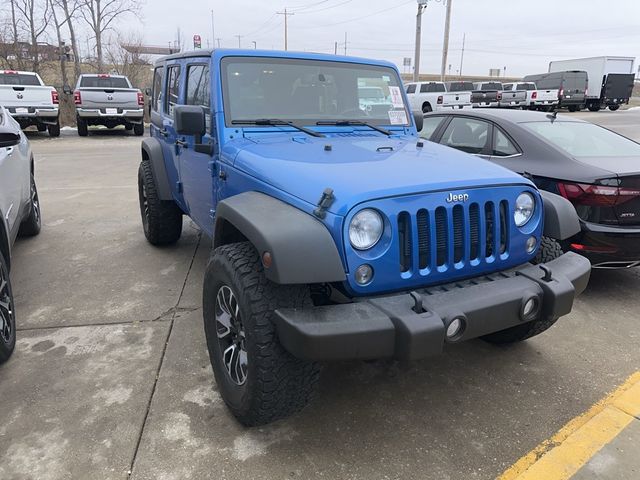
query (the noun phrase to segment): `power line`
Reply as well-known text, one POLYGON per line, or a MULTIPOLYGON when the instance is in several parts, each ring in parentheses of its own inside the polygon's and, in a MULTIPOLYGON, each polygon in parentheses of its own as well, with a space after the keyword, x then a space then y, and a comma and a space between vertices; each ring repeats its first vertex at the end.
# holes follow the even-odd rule
POLYGON ((297 27, 301 29, 303 28, 306 30, 314 28, 322 28, 349 23, 354 21, 358 21, 392 10, 411 3, 415 3, 415 0, 409 0, 409 1, 398 4, 392 7, 387 8, 370 13, 370 14, 357 17, 346 20, 340 22, 336 22, 327 24, 307 26, 303 27, 297 27))

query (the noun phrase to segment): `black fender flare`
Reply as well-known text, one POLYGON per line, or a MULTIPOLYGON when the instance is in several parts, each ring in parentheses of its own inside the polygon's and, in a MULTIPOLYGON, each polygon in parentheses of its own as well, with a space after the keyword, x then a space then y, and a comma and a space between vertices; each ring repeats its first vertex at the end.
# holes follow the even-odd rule
POLYGON ((280 284, 306 284, 344 281, 346 277, 344 267, 334 241, 326 226, 313 216, 266 194, 250 191, 223 200, 217 205, 214 227, 213 247, 216 248, 224 244, 245 239, 252 243, 261 257, 266 252, 271 253, 272 265, 264 270, 269 281, 280 284))
POLYGON ((565 198, 547 191, 539 191, 542 197, 544 210, 544 226, 543 235, 561 241, 566 240, 581 232, 580 221, 574 206, 565 198))
POLYGON ((159 199, 164 201, 169 200, 173 201, 173 197, 168 178, 162 147, 159 141, 155 138, 152 137, 143 139, 141 146, 143 160, 148 159, 152 169, 153 175, 155 181, 159 199))

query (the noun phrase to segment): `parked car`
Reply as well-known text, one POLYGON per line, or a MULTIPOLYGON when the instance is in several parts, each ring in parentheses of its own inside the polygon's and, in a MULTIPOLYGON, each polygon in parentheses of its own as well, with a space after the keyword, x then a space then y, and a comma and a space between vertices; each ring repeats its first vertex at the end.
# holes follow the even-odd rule
POLYGON ((51 137, 58 137, 60 133, 59 112, 59 96, 57 90, 51 86, 45 86, 40 76, 34 72, 5 70, 0 72, 0 106, 7 108, 9 113, 19 124, 22 130, 35 125, 40 132, 47 130, 51 137))
POLYGON ((634 66, 635 58, 631 57, 619 57, 603 56, 597 57, 573 59, 549 62, 549 72, 555 72, 569 70, 580 70, 588 72, 589 87, 586 97, 586 107, 591 111, 597 111, 607 107, 613 111, 618 110, 621 104, 628 104, 634 87, 635 70, 634 66))
POLYGON ((84 74, 79 77, 76 87, 73 92, 67 87, 65 93, 73 93, 76 112, 77 131, 79 136, 88 136, 88 126, 101 125, 111 129, 122 124, 128 131, 133 130, 134 134, 141 137, 144 133, 144 95, 140 90, 132 87, 128 77, 120 75, 98 74, 84 74))
POLYGON ((602 127, 567 116, 534 112, 474 111, 459 115, 430 115, 425 118, 422 136, 432 141, 475 154, 531 178, 538 188, 563 196, 573 204, 580 218, 581 232, 562 242, 563 250, 577 252, 589 258, 594 268, 624 268, 640 266, 640 144, 602 127), (465 129, 467 136, 463 142, 457 142, 450 133, 460 128, 465 129))
POLYGON ((264 424, 293 413, 306 405, 319 378, 319 361, 394 357, 409 360, 439 353, 445 345, 479 337, 498 343, 518 342, 542 332, 571 310, 573 300, 587 285, 590 269, 587 259, 573 253, 562 254, 540 243, 541 237, 566 238, 580 231, 577 216, 570 202, 554 194, 540 193, 528 179, 488 162, 480 164, 469 155, 418 140, 416 126, 423 114, 412 118, 397 67, 387 62, 309 53, 220 49, 181 53, 160 59, 154 65, 150 137, 143 141, 138 179, 141 219, 146 239, 155 246, 178 242, 185 213, 211 238, 213 249, 203 281, 203 316, 209 354, 220 394, 237 419, 247 425, 264 424), (393 109, 386 112, 365 112, 359 106, 357 87, 360 78, 381 85, 391 93, 393 109), (544 251, 543 268, 529 263, 544 251))
POLYGON ((474 85, 474 90, 472 91, 471 100, 474 108, 489 107, 499 107, 502 96, 502 92, 503 88, 501 82, 476 82, 474 85))
POLYGON ((0 106, 0 363, 7 361, 14 350, 16 338, 16 322, 14 300, 9 273, 11 268, 11 254, 13 243, 18 235, 31 236, 36 235, 40 232, 41 222, 40 205, 34 175, 34 163, 27 137, 20 131, 20 126, 11 116, 7 109, 0 106))
POLYGON ((523 82, 534 82, 539 89, 545 89, 558 90, 558 108, 562 108, 566 107, 570 112, 575 112, 584 108, 588 91, 588 77, 586 71, 563 71, 542 74, 528 75, 523 78, 523 82))
POLYGON ((519 88, 521 84, 502 84, 501 97, 499 103, 499 107, 504 108, 524 108, 528 106, 528 97, 529 95, 527 89, 519 88))
POLYGON ((505 91, 515 90, 526 91, 526 99, 523 108, 527 109, 549 111, 553 110, 558 104, 558 89, 538 89, 534 82, 518 82, 516 83, 507 83, 502 85, 505 91))
POLYGON ((465 107, 471 107, 471 92, 447 92, 446 85, 442 82, 420 82, 405 84, 407 95, 411 109, 415 111, 421 111, 425 113, 432 111, 446 110, 451 109, 461 109, 465 107))

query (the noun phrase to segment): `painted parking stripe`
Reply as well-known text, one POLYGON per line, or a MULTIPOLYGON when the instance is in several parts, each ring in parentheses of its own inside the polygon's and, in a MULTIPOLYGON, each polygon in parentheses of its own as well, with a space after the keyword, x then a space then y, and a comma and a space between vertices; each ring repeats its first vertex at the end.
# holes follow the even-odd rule
POLYGON ((497 480, 566 480, 576 473, 580 468, 604 446, 612 440, 633 421, 640 419, 640 370, 632 375, 612 393, 594 405, 586 412, 570 421, 551 438, 543 442, 499 476, 497 480))

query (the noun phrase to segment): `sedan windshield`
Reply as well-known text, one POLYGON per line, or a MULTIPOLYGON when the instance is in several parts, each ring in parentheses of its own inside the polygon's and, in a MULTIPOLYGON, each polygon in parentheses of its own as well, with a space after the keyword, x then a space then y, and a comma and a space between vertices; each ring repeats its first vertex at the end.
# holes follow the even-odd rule
POLYGON ((570 155, 577 158, 583 157, 626 156, 640 156, 640 144, 620 135, 599 126, 589 123, 555 121, 553 122, 530 122, 521 124, 526 128, 555 145, 570 155))
POLYGON ((265 119, 279 119, 302 125, 314 125, 318 122, 329 122, 359 121, 375 125, 409 125, 409 111, 405 104, 399 76, 395 70, 388 67, 341 62, 313 60, 254 57, 226 57, 222 61, 223 92, 226 124, 265 119))

